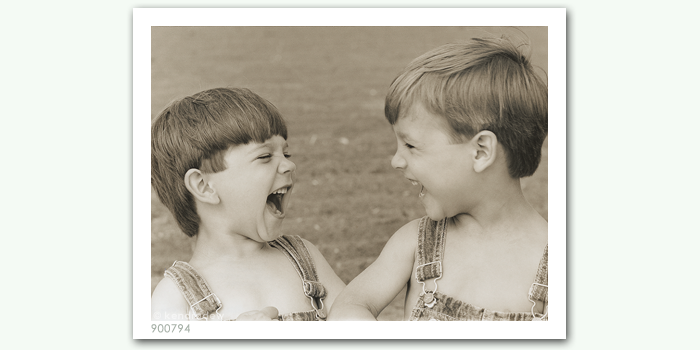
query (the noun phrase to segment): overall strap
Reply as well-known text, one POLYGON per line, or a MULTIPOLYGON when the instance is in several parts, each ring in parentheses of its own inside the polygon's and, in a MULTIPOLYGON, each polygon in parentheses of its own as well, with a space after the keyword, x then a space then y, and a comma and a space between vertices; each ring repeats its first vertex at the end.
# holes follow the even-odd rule
POLYGON ((179 261, 175 261, 172 266, 165 271, 164 275, 172 279, 179 288, 191 309, 197 319, 203 319, 208 320, 208 316, 212 313, 218 314, 218 310, 222 307, 222 303, 212 291, 206 282, 196 271, 192 266, 185 262, 179 261))
MULTIPOLYGON (((536 302, 537 301, 542 302, 545 307, 548 305, 548 244, 545 248, 543 255, 540 261, 534 282, 531 286, 528 295, 529 300, 533 303, 533 310, 536 302)), ((533 316, 538 317, 543 320, 547 320, 547 311, 543 314, 537 314, 533 311, 533 315, 533 316)))
POLYGON ((447 219, 443 219, 438 222, 431 220, 427 215, 420 220, 419 227, 418 238, 417 257, 418 265, 416 269, 416 279, 420 282, 430 279, 442 277, 442 262, 444 253, 445 231, 446 231, 447 219))
POLYGON ((295 234, 291 236, 282 236, 274 241, 268 242, 269 245, 278 249, 283 252, 290 261, 299 275, 302 281, 304 294, 311 300, 311 304, 317 314, 317 318, 325 320, 326 316, 323 307, 323 300, 327 294, 325 287, 319 282, 314 262, 309 252, 301 238, 295 234))

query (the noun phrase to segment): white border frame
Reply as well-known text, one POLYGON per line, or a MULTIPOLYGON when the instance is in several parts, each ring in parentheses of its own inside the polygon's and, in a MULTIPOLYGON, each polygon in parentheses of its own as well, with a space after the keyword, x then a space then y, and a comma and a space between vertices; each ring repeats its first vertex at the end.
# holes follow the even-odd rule
POLYGON ((381 339, 566 339, 566 221, 567 217, 566 178, 566 9, 552 9, 385 8, 369 9, 346 8, 267 8, 209 9, 133 9, 133 339, 140 339, 381 339), (143 151, 150 149, 151 75, 151 26, 548 26, 549 148, 548 204, 549 232, 549 322, 473 322, 466 326, 461 322, 434 323, 404 322, 352 322, 268 322, 262 328, 260 323, 248 322, 152 322, 150 312, 150 267, 150 239, 150 186, 150 152, 143 151), (151 333, 151 324, 190 324, 190 333, 151 333))

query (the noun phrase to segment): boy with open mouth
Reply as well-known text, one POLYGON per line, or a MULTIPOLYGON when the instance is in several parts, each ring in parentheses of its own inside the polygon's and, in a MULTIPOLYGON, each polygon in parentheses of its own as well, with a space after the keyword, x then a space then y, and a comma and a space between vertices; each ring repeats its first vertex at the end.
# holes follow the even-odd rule
POLYGON ((327 312, 344 285, 315 246, 298 236, 283 236, 281 228, 293 189, 296 166, 289 158, 286 125, 276 108, 268 101, 246 89, 219 88, 201 92, 172 103, 155 119, 152 128, 152 184, 162 202, 173 214, 184 234, 197 238, 193 254, 189 262, 176 261, 165 273, 165 277, 157 286, 152 295, 152 313, 180 315, 182 320, 325 320, 327 312))
POLYGON ((393 128, 398 147, 390 164, 415 186, 420 186, 419 197, 427 216, 407 223, 392 236, 375 262, 351 282, 338 298, 330 316, 331 320, 373 320, 406 287, 404 320, 523 321, 547 321, 547 266, 548 222, 525 200, 519 179, 533 174, 539 165, 542 145, 547 135, 547 85, 536 73, 522 47, 506 37, 496 38, 477 38, 466 42, 443 45, 422 55, 409 64, 390 86, 386 99, 385 116, 393 128))

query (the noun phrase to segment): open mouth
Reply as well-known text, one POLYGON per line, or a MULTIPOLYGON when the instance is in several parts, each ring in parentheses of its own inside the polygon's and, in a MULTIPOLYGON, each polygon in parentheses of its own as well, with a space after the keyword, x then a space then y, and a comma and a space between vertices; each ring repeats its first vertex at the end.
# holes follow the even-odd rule
POLYGON ((421 198, 425 195, 424 190, 424 186, 420 183, 417 181, 410 179, 408 180, 415 186, 420 185, 421 187, 420 193, 419 194, 419 198, 421 198))
POLYGON ((284 200, 286 195, 291 187, 291 185, 287 185, 274 191, 268 195, 266 204, 269 210, 274 214, 279 217, 284 216, 285 201, 284 200))

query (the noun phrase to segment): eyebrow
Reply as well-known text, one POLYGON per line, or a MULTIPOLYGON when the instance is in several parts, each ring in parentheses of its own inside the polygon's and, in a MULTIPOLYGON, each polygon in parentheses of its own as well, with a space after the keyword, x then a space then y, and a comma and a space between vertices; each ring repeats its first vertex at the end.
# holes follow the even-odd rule
MULTIPOLYGON (((263 148, 274 148, 274 145, 269 140, 267 141, 258 145, 252 149, 249 153, 254 153, 263 148)), ((282 148, 284 149, 289 147, 288 143, 286 140, 282 148)))
POLYGON ((401 139, 409 141, 413 141, 413 139, 408 135, 400 131, 397 131, 396 133, 401 139))

